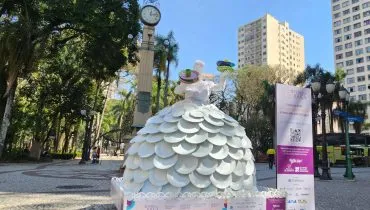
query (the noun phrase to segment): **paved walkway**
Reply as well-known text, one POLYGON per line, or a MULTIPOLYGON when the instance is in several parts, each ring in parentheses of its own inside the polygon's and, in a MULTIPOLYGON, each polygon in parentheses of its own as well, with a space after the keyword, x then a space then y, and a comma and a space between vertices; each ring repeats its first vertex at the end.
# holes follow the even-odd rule
MULTIPOLYGON (((110 178, 119 175, 118 169, 122 161, 122 157, 111 157, 103 156, 102 165, 94 165, 90 164, 82 165, 78 165, 78 160, 68 161, 55 161, 51 163, 35 164, 0 164, 0 209, 111 209, 115 209, 109 197, 110 183, 110 178)), ((315 180, 316 200, 316 205, 318 210, 368 210, 370 205, 370 168, 355 168, 356 181, 345 181, 342 176, 344 172, 344 168, 332 168, 333 181, 327 181, 315 180)), ((257 178, 259 186, 275 187, 275 171, 267 169, 267 164, 257 164, 257 178)))

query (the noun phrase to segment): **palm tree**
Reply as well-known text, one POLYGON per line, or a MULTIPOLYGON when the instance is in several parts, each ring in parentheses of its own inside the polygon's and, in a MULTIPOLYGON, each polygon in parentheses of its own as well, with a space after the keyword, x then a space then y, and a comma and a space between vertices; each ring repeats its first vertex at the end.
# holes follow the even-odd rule
POLYGON ((155 38, 156 40, 154 56, 154 67, 157 81, 156 98, 156 102, 155 100, 156 105, 155 108, 154 113, 158 112, 160 108, 160 93, 162 85, 162 72, 164 72, 166 67, 166 49, 164 43, 166 39, 164 36, 158 35, 155 38))
POLYGON ((166 55, 167 67, 165 73, 165 79, 164 98, 164 106, 165 108, 168 104, 168 100, 167 98, 168 94, 169 80, 170 64, 175 64, 176 67, 178 64, 178 56, 179 46, 175 39, 173 31, 170 31, 166 37, 162 37, 160 38, 165 38, 163 41, 166 51, 166 55))
MULTIPOLYGON (((348 112, 353 115, 359 117, 366 118, 367 110, 369 103, 359 101, 353 102, 351 101, 348 106, 348 112)), ((364 124, 364 122, 354 122, 353 126, 356 134, 361 134, 362 128, 364 124)))

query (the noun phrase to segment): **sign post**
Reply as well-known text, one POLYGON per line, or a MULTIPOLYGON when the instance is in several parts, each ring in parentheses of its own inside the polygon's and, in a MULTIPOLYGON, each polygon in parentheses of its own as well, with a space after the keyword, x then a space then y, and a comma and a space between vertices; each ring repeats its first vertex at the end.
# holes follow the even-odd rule
POLYGON ((311 90, 307 88, 303 88, 280 84, 276 84, 276 132, 277 178, 277 189, 287 191, 286 206, 287 210, 297 209, 304 210, 311 210, 315 209, 314 180, 313 148, 312 125, 311 94, 311 90))

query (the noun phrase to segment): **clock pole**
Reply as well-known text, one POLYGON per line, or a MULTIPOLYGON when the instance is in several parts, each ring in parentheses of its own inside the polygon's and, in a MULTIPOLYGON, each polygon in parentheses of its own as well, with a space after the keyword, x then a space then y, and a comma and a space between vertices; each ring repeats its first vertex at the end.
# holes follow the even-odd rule
POLYGON ((141 46, 139 50, 140 61, 139 70, 137 73, 137 93, 133 124, 132 126, 136 128, 134 133, 138 130, 144 126, 147 120, 151 115, 151 104, 152 82, 153 74, 154 52, 154 38, 155 27, 159 22, 161 17, 161 13, 157 7, 153 5, 145 5, 141 10, 141 20, 144 24, 142 40, 141 46))
POLYGON ((137 99, 135 110, 133 123, 133 127, 138 129, 143 128, 147 120, 151 115, 151 99, 153 70, 154 56, 154 34, 155 30, 154 26, 144 25, 143 32, 143 37, 140 50, 139 51, 140 61, 139 70, 137 74, 137 96, 136 101, 137 99))

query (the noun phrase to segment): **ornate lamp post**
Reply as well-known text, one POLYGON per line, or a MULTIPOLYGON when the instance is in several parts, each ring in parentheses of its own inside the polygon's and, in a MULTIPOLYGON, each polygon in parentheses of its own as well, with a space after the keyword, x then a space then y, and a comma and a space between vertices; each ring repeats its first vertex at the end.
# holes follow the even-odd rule
POLYGON ((331 95, 334 91, 335 89, 335 85, 333 82, 329 81, 326 83, 324 91, 321 85, 322 83, 318 81, 312 82, 313 90, 318 94, 318 98, 321 103, 320 103, 322 122, 322 133, 323 137, 322 148, 322 173, 320 177, 320 179, 325 180, 332 180, 331 175, 329 170, 329 166, 327 150, 326 128, 325 117, 326 119, 326 104, 325 102, 329 100, 331 95))
POLYGON ((318 161, 319 161, 317 149, 317 125, 318 111, 319 105, 318 96, 320 89, 320 84, 319 82, 317 83, 312 83, 311 88, 313 93, 312 104, 312 114, 313 134, 313 143, 314 163, 314 177, 320 177, 320 174, 318 168, 318 161))
POLYGON ((353 180, 355 176, 352 171, 352 164, 350 154, 349 134, 349 129, 348 110, 349 98, 350 94, 347 89, 346 89, 342 86, 339 92, 339 96, 343 103, 345 110, 346 114, 345 121, 345 130, 346 150, 346 170, 344 175, 343 176, 350 180, 353 180))

